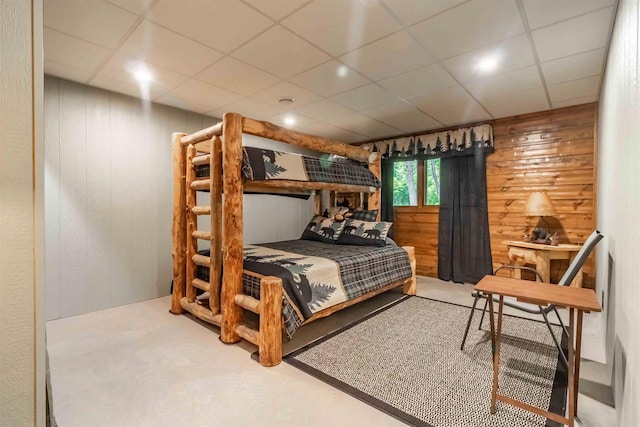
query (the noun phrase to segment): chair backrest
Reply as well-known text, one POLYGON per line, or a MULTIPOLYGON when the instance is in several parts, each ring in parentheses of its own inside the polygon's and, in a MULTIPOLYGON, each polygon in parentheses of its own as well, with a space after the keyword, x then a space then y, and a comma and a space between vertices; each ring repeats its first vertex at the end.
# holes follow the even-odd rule
POLYGON ((569 285, 573 280, 585 262, 598 242, 603 239, 604 236, 596 229, 589 237, 584 244, 565 273, 560 280, 558 284, 564 286, 569 285))

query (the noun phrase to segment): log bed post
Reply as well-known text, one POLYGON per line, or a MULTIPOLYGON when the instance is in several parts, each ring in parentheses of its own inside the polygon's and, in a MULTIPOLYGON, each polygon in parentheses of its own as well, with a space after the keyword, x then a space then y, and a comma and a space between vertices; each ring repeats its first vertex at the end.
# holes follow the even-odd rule
POLYGON ((185 293, 186 251, 186 189, 185 185, 186 161, 186 147, 182 145, 181 138, 187 134, 181 133, 172 133, 172 140, 173 180, 173 208, 172 239, 173 288, 171 306, 171 312, 175 314, 181 314, 183 311, 180 302, 185 293))
MULTIPOLYGON (((368 204, 367 209, 372 210, 377 210, 378 212, 376 220, 380 221, 381 192, 381 187, 377 187, 374 192, 370 193, 368 199, 368 204)), ((381 179, 381 159, 377 152, 371 154, 369 161, 369 170, 376 178, 381 179)))
POLYGON ((211 141, 210 160, 210 177, 211 181, 210 198, 211 215, 210 216, 210 234, 211 238, 210 243, 210 274, 209 280, 210 284, 209 301, 209 305, 213 314, 220 314, 220 299, 221 285, 222 263, 222 197, 222 141, 218 136, 214 136, 211 141))
POLYGON ((416 265, 415 248, 412 246, 401 246, 408 254, 411 266, 412 273, 412 277, 405 282, 403 286, 403 293, 409 295, 416 295, 416 265))
POLYGON ((222 243, 224 251, 223 257, 224 263, 222 294, 222 313, 221 340, 225 343, 237 343, 241 338, 236 331, 236 326, 242 322, 243 309, 235 303, 235 296, 242 293, 243 251, 243 186, 241 173, 242 161, 242 116, 235 113, 226 113, 223 117, 224 142, 223 149, 224 230, 222 243))
POLYGON ((322 215, 322 205, 323 193, 320 189, 315 191, 314 200, 314 211, 315 215, 322 215))
POLYGON ((283 292, 282 279, 272 276, 268 276, 261 279, 260 290, 260 304, 259 327, 258 345, 259 349, 259 358, 261 365, 269 367, 278 365, 282 359, 282 308, 283 292))

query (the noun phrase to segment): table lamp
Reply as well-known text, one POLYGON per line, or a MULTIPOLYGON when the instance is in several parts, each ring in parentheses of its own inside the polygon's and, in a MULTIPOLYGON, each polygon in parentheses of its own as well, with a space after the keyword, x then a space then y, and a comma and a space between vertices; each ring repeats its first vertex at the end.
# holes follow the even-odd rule
MULTIPOLYGON (((530 217, 535 216, 539 216, 541 220, 545 223, 547 229, 549 228, 548 224, 544 219, 545 216, 554 216, 558 214, 554 207, 551 200, 545 191, 531 193, 526 203, 524 210, 524 215, 530 217)), ((547 242, 549 234, 548 230, 539 228, 535 228, 534 231, 532 240, 543 239, 547 242)))

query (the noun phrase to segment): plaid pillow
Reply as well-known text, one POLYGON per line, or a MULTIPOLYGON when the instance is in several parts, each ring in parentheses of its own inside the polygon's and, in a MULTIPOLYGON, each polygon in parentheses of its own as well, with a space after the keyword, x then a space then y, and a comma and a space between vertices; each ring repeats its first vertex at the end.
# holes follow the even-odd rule
POLYGON ((337 241, 338 244, 369 246, 385 246, 388 232, 392 225, 390 222, 372 222, 349 219, 343 223, 347 224, 343 228, 343 229, 337 241))
POLYGON ((368 222, 376 221, 378 212, 378 210, 353 210, 350 215, 347 215, 349 219, 351 219, 363 221, 370 221, 368 222))
POLYGON ((326 243, 336 243, 344 228, 346 221, 341 221, 339 222, 331 218, 328 218, 318 215, 313 217, 311 221, 305 229, 301 237, 301 240, 314 240, 326 243))

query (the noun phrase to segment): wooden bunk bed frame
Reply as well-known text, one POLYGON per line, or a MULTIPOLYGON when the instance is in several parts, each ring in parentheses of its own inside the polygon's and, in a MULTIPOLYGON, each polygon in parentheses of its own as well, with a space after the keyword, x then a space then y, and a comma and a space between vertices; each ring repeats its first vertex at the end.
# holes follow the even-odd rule
MULTIPOLYGON (((380 188, 365 186, 283 180, 245 181, 242 176, 242 133, 250 134, 325 153, 339 155, 368 163, 369 170, 380 179, 380 156, 362 148, 337 141, 300 133, 279 127, 270 123, 247 118, 235 113, 226 113, 220 123, 192 134, 176 133, 172 134, 173 186, 172 257, 173 261, 173 291, 170 311, 176 315, 187 311, 198 318, 221 328, 221 341, 230 344, 245 339, 258 347, 260 363, 264 366, 276 366, 282 360, 282 304, 283 292, 282 279, 271 276, 263 276, 243 270, 243 191, 277 193, 288 193, 304 191, 315 194, 315 211, 320 215, 322 196, 320 190, 354 193, 368 193, 368 209, 380 209, 380 188), (243 293, 243 272, 260 280, 260 300, 243 293), (259 330, 253 329, 243 324, 243 310, 248 310, 259 315, 259 330), (211 206, 197 206, 195 193, 199 190, 209 190, 211 206), (196 229, 198 215, 211 215, 210 233, 196 229), (207 282, 196 277, 196 266, 209 267, 211 281, 207 282), (196 178, 195 166, 208 164, 210 168, 209 178, 196 178), (210 241, 210 256, 198 255, 198 240, 210 241), (209 292, 209 305, 205 305, 196 299, 196 288, 209 292)), ((405 294, 416 295, 416 264, 414 247, 403 247, 408 253, 411 263, 412 277, 318 312, 304 322, 306 324, 401 285, 405 294)))

